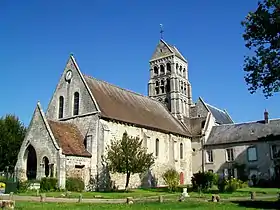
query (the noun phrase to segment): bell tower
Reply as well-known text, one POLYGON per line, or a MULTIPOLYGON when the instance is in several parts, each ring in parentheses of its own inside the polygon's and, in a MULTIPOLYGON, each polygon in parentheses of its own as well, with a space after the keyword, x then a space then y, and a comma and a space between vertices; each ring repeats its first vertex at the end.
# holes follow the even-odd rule
POLYGON ((148 96, 152 98, 156 99, 165 104, 168 110, 176 117, 181 120, 185 117, 189 117, 190 106, 192 103, 192 94, 191 85, 188 79, 188 62, 182 55, 176 47, 168 44, 161 38, 149 63, 150 65, 150 77, 148 85, 148 96))

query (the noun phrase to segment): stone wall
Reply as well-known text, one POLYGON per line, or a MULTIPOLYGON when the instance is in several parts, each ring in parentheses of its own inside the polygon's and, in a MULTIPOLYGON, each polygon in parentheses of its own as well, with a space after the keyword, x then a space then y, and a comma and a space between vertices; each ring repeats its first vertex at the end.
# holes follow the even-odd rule
POLYGON ((84 182, 86 186, 88 185, 90 178, 91 165, 89 164, 91 163, 90 158, 84 157, 70 156, 66 156, 66 178, 72 177, 75 178, 81 178, 84 182))
POLYGON ((55 143, 51 137, 49 133, 43 118, 43 112, 39 109, 41 109, 39 105, 37 105, 26 135, 24 140, 22 144, 18 155, 18 159, 16 165, 16 169, 19 173, 18 175, 20 179, 25 180, 27 179, 26 175, 27 159, 27 149, 29 145, 33 146, 36 152, 37 164, 37 180, 44 176, 44 169, 42 165, 44 156, 49 159, 49 163, 57 164, 57 158, 58 148, 56 148, 55 143))
POLYGON ((58 84, 47 109, 46 116, 50 119, 54 119, 54 120, 58 119, 59 96, 64 96, 64 113, 63 118, 73 117, 73 107, 74 93, 79 92, 80 101, 79 108, 79 115, 84 114, 90 113, 96 111, 97 109, 83 80, 78 69, 76 67, 71 57, 70 57, 63 73, 58 84), (73 75, 71 81, 65 81, 65 75, 68 70, 71 70, 73 75))
MULTIPOLYGON (((160 132, 137 127, 106 120, 101 119, 101 123, 103 127, 107 128, 103 130, 104 134, 104 145, 99 149, 105 151, 106 145, 110 144, 111 140, 115 138, 117 139, 121 139, 124 132, 126 131, 129 136, 138 137, 143 140, 143 144, 147 147, 148 152, 155 152, 155 145, 156 139, 159 139, 159 155, 155 158, 155 163, 151 170, 151 174, 157 181, 158 185, 165 185, 161 176, 167 169, 175 167, 178 172, 183 172, 185 177, 184 182, 185 184, 190 183, 192 174, 192 159, 191 143, 190 139, 160 132), (180 159, 179 155, 180 147, 180 143, 183 143, 183 159, 180 159)), ((125 184, 125 175, 115 174, 111 174, 111 178, 116 184, 120 188, 124 188, 125 184)), ((131 177, 130 187, 139 187, 141 184, 141 175, 136 174, 131 177)))

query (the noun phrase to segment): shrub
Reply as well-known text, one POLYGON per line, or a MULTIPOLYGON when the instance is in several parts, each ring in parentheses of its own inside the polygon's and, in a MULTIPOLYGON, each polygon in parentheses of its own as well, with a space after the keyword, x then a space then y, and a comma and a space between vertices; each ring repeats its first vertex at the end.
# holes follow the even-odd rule
POLYGON ((176 190, 179 185, 179 173, 174 169, 169 169, 162 175, 164 176, 162 176, 165 182, 168 186, 169 191, 173 192, 176 191, 176 190))
POLYGON ((218 186, 219 192, 234 192, 238 189, 248 187, 248 183, 247 183, 235 178, 228 179, 224 178, 223 178, 219 180, 218 186))
POLYGON ((67 178, 66 183, 66 190, 70 191, 79 192, 83 191, 85 187, 85 185, 82 179, 80 178, 79 178, 69 177, 71 178, 67 178))
POLYGON ((44 192, 50 191, 54 191, 58 190, 58 185, 57 187, 58 180, 55 178, 42 178, 40 182, 40 190, 44 192))
POLYGON ((215 181, 216 183, 217 177, 217 175, 211 172, 199 172, 195 174, 194 173, 191 182, 192 180, 192 185, 194 190, 199 190, 199 189, 204 191, 210 189, 213 185, 215 181))
POLYGON ((17 192, 22 193, 26 192, 30 186, 31 183, 28 181, 19 181, 18 184, 17 188, 17 192))

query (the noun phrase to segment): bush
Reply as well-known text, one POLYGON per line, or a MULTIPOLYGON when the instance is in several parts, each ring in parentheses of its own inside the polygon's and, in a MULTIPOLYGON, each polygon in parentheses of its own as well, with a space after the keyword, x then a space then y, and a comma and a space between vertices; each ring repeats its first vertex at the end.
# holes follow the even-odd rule
POLYGON ((81 178, 77 178, 71 177, 67 179, 66 182, 66 190, 70 191, 79 192, 83 191, 85 187, 85 185, 82 179, 81 178))
POLYGON ((57 187, 58 181, 56 178, 42 178, 40 182, 40 190, 43 192, 54 191, 58 190, 58 185, 57 187))
POLYGON ((162 175, 164 176, 162 176, 165 182, 168 186, 169 191, 174 192, 178 188, 179 184, 180 176, 179 178, 179 173, 174 169, 169 169, 162 175))
POLYGON ((221 178, 218 184, 218 185, 219 192, 234 192, 238 189, 248 187, 248 183, 247 183, 235 178, 232 178, 227 180, 226 178, 221 178))
POLYGON ((211 172, 199 172, 195 174, 194 173, 191 182, 192 180, 192 185, 194 190, 201 190, 205 191, 210 189, 217 180, 217 175, 211 172))
POLYGON ((19 181, 18 184, 17 188, 17 192, 22 193, 26 192, 30 186, 31 183, 28 181, 19 181))

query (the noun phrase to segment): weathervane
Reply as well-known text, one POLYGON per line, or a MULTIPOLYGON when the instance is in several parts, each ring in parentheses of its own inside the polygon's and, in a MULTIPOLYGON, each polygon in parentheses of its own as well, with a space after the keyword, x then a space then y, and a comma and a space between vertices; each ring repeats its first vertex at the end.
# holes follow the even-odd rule
POLYGON ((163 32, 164 32, 163 28, 163 24, 160 24, 160 29, 161 39, 163 39, 163 32))

